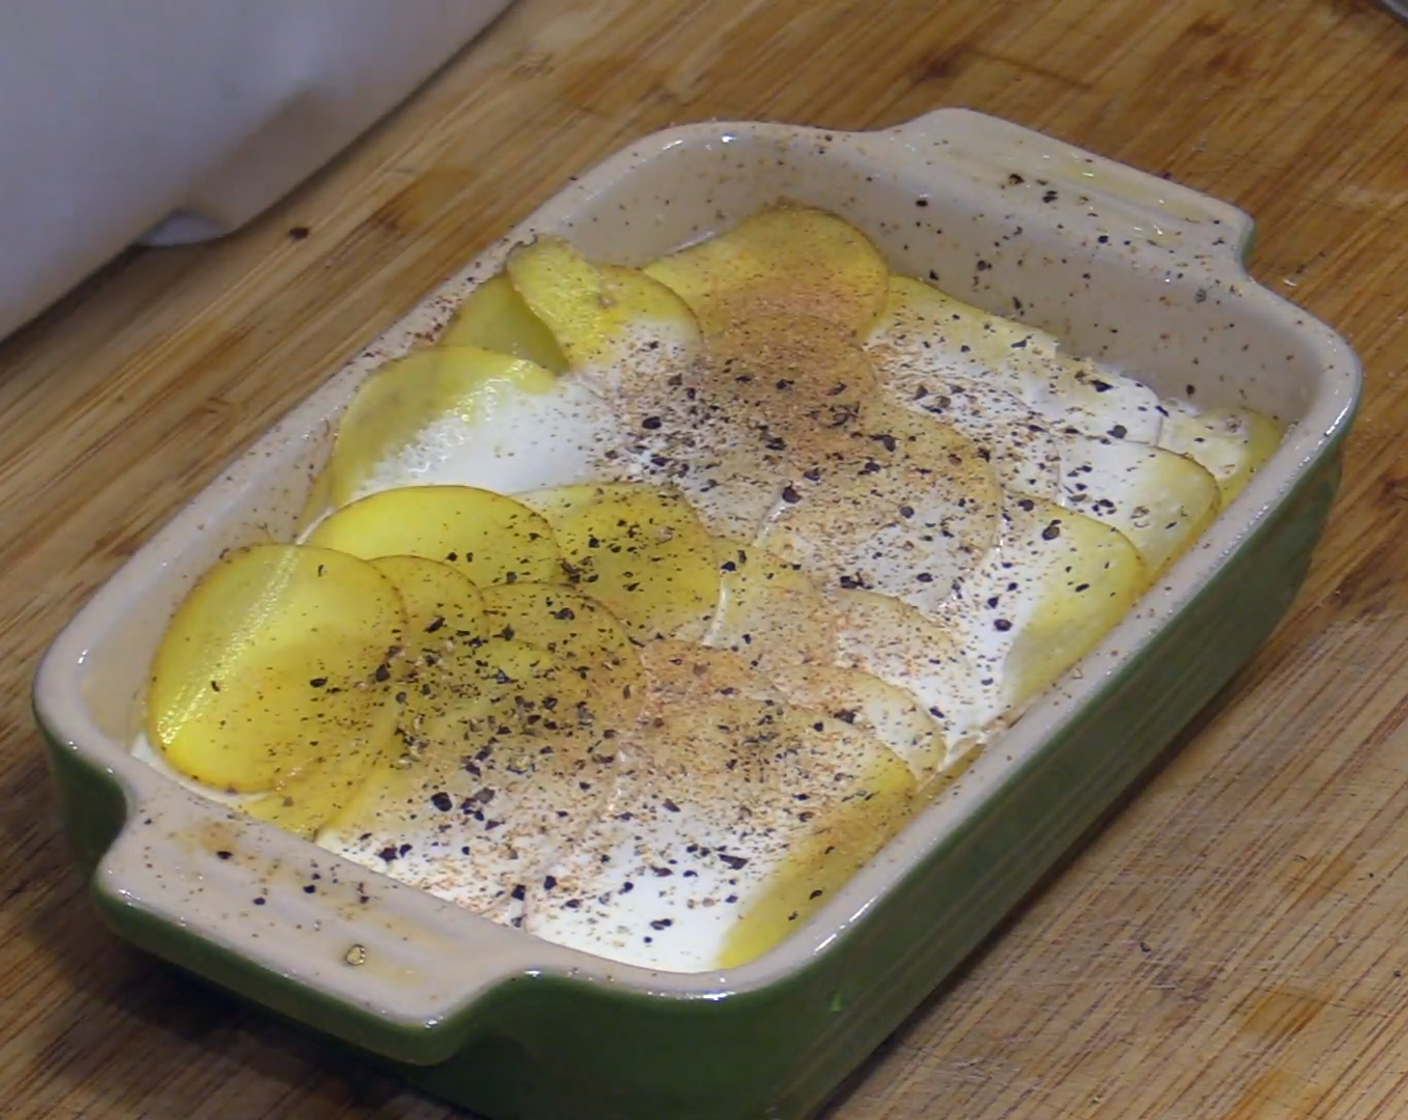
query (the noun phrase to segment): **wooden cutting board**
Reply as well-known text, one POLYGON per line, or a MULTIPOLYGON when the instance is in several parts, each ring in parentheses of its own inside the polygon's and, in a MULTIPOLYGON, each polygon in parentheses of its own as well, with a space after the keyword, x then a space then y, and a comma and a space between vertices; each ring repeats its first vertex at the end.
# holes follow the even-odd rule
POLYGON ((1168 1118, 1361 1120, 1408 1116, 1408 439, 1408 325, 1408 31, 1369 3, 1097 0, 526 0, 343 159, 251 228, 217 245, 126 256, 0 348, 0 1100, 5 1117, 435 1120, 454 1113, 364 1069, 349 1069, 300 1036, 126 949, 96 926, 61 840, 26 695, 37 655, 84 597, 233 454, 437 282, 575 174, 630 139, 667 124, 710 117, 773 118, 845 129, 891 125, 943 104, 978 107, 1230 200, 1260 219, 1256 276, 1344 332, 1366 360, 1369 384, 1337 514, 1293 617, 1188 735, 1180 755, 948 987, 924 1005, 829 1109, 830 1120, 1168 1118))

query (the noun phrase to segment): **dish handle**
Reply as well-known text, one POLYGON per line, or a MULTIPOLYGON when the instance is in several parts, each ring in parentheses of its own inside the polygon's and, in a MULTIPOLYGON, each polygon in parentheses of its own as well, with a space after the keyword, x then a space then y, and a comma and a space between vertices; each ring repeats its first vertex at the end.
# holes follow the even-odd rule
POLYGON ((1141 171, 1012 123, 967 109, 944 107, 887 130, 884 134, 918 150, 933 148, 990 167, 1005 188, 1022 187, 1043 193, 1049 190, 1070 191, 1090 200, 1098 199, 1107 211, 1112 205, 1147 223, 1153 232, 1165 235, 1176 232, 1185 244, 1212 257, 1228 258, 1241 268, 1254 238, 1254 221, 1248 214, 1229 204, 1162 177, 1141 171))
POLYGON ((399 1061, 426 1065, 445 1060, 462 1047, 471 1025, 465 1012, 490 988, 556 968, 557 949, 322 851, 278 829, 236 811, 215 817, 188 804, 196 796, 174 786, 130 799, 128 819, 97 867, 93 891, 104 918, 122 937, 188 971, 342 1039, 399 1061))

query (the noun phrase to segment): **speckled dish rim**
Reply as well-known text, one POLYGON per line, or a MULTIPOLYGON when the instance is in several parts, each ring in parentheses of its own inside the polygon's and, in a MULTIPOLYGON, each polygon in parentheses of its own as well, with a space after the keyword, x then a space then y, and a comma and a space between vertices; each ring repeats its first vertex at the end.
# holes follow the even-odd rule
POLYGON ((107 582, 55 640, 35 679, 36 714, 54 744, 111 775, 127 802, 127 821, 96 869, 95 890, 104 903, 130 907, 343 1006, 376 1016, 391 1030, 433 1034, 502 982, 520 976, 561 976, 661 999, 716 1000, 782 983, 837 946, 887 892, 1037 757, 1043 745, 1097 700, 1105 686, 1184 609, 1341 437, 1356 407, 1361 373, 1355 356, 1334 333, 1250 278, 1242 262, 1254 228, 1248 216, 1223 203, 1016 126, 965 110, 945 109, 892 129, 869 133, 843 133, 764 123, 704 123, 649 135, 581 177, 392 328, 265 435, 107 582), (834 150, 877 171, 921 168, 935 199, 952 190, 1018 191, 1013 213, 1031 213, 1042 195, 1064 194, 1056 210, 1070 221, 1073 239, 1113 228, 1138 231, 1151 245, 1173 253, 1182 272, 1251 306, 1294 338, 1320 367, 1296 426, 1274 458, 1230 509, 1085 661, 1045 696, 791 938, 753 963, 723 972, 672 974, 619 965, 502 927, 194 795, 132 757, 125 742, 102 731, 93 709, 92 652, 130 618, 131 606, 207 539, 256 488, 273 485, 269 462, 291 463, 290 447, 326 443, 335 417, 358 382, 377 364, 434 334, 472 285, 496 271, 510 247, 542 231, 573 233, 574 218, 620 189, 653 160, 680 148, 721 152, 763 142, 834 150), (323 877, 315 893, 302 890, 312 867, 323 877))

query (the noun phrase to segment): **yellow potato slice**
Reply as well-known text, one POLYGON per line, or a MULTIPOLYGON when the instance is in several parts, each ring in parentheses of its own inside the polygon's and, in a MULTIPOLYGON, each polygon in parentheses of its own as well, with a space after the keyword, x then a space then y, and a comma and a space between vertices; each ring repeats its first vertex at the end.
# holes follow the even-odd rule
POLYGON ((1045 500, 1013 497, 1004 506, 1004 524, 998 547, 988 562, 965 583, 960 595, 946 605, 945 623, 982 670, 995 671, 1002 684, 1003 703, 1010 709, 1020 709, 1079 661, 1128 613, 1146 586, 1146 571, 1134 544, 1113 528, 1045 500))
POLYGON ((393 676, 394 698, 400 710, 398 725, 403 766, 416 761, 428 751, 447 748, 445 744, 466 744, 504 736, 567 732, 583 733, 617 724, 617 712, 596 688, 582 680, 567 661, 532 643, 500 637, 464 636, 442 630, 443 641, 403 664, 404 672, 393 676))
MULTIPOLYGON (((629 500, 636 496, 648 493, 667 496, 672 502, 685 497, 685 503, 703 522, 703 515, 694 502, 692 494, 676 489, 672 479, 668 482, 657 483, 650 481, 587 483, 544 488, 516 494, 515 499, 542 515, 557 532, 564 520, 581 512, 586 506, 605 501, 629 500)), ((710 531, 713 536, 723 535, 710 531)), ((780 484, 775 484, 775 489, 780 489, 780 484)))
POLYGON ((450 564, 481 586, 522 581, 551 582, 562 575, 558 550, 551 527, 538 514, 514 500, 491 491, 459 486, 416 486, 378 492, 342 508, 316 526, 307 543, 334 549, 369 560, 392 555, 413 555, 450 564))
MULTIPOLYGON (((877 384, 872 365, 859 345, 840 327, 811 314, 773 315, 755 316, 724 329, 711 341, 708 359, 698 383, 707 407, 727 425, 753 433, 759 451, 780 452, 787 460, 802 467, 811 467, 829 439, 853 426, 865 401, 873 395, 877 384)), ((687 438, 693 434, 687 426, 681 434, 687 438)))
POLYGON ((732 542, 719 550, 720 588, 718 607, 701 643, 733 652, 764 673, 800 663, 830 664, 836 653, 836 622, 831 608, 815 582, 793 564, 786 563, 763 549, 732 542))
POLYGON ((891 597, 864 591, 846 591, 831 597, 839 622, 837 666, 861 670, 913 695, 943 731, 946 752, 941 769, 951 767, 995 721, 1004 708, 995 677, 970 658, 947 626, 920 613, 916 608, 891 597))
POLYGON ((1142 382, 1085 359, 1063 358, 1045 379, 1028 387, 1027 400, 1054 424, 1072 427, 1091 436, 1149 444, 1157 442, 1163 421, 1163 412, 1157 394, 1142 382))
POLYGON ((553 513, 554 526, 564 562, 580 590, 603 603, 635 639, 644 641, 662 637, 699 638, 711 620, 718 600, 720 576, 715 554, 717 545, 685 501, 676 492, 641 486, 553 513))
POLYGON ((476 735, 531 733, 541 724, 551 729, 604 727, 617 723, 616 710, 562 658, 533 643, 500 637, 449 641, 434 659, 424 661, 412 678, 406 704, 415 721, 406 742, 416 755, 435 742, 473 739, 476 735))
POLYGON ((986 312, 946 293, 933 285, 907 276, 889 275, 884 310, 865 341, 868 349, 901 361, 927 360, 935 371, 971 377, 993 371, 1043 371, 1058 358, 1059 341, 1048 332, 986 312))
POLYGON ((500 693, 478 712, 447 703, 440 717, 426 725, 418 750, 373 771, 352 803, 319 834, 318 843, 364 865, 478 911, 510 908, 528 884, 539 882, 548 866, 569 849, 611 791, 616 747, 603 743, 589 721, 580 724, 562 687, 581 689, 569 670, 542 650, 525 643, 492 640, 477 650, 491 685, 498 676, 500 693))
MULTIPOLYGON (((1015 387, 989 375, 987 365, 962 344, 950 344, 945 330, 951 316, 972 317, 976 323, 982 312, 959 303, 929 285, 903 277, 893 277, 885 312, 865 345, 884 390, 895 400, 934 416, 969 437, 992 465, 1000 484, 1009 491, 1054 499, 1059 495, 1060 461, 1048 420, 1025 402, 1015 387)), ((1045 336, 1022 334, 1016 340, 1028 339, 1035 348, 1046 347, 1045 336)), ((1055 339, 1049 340, 1049 356, 1054 356, 1055 339)))
POLYGON ((147 736, 169 764, 199 782, 221 790, 244 793, 280 790, 306 771, 334 772, 376 751, 391 736, 395 714, 390 702, 388 661, 406 626, 400 599, 393 585, 368 563, 327 549, 269 544, 233 551, 204 574, 176 611, 153 659, 147 699, 147 736))
POLYGON ((1056 337, 1043 330, 982 311, 918 280, 891 276, 885 312, 867 340, 867 347, 892 381, 911 389, 927 380, 929 390, 944 391, 931 383, 950 376, 981 382, 1016 397, 1051 424, 1072 427, 1086 434, 1154 443, 1162 421, 1157 394, 1134 379, 1064 354, 1056 337))
POLYGON ((1227 408, 1199 411, 1181 401, 1168 400, 1163 403, 1166 412, 1159 439, 1159 446, 1192 459, 1209 471, 1217 482, 1224 508, 1238 496, 1256 472, 1280 446, 1283 434, 1277 424, 1260 413, 1244 408, 1227 408))
POLYGON ((541 237, 532 243, 514 248, 505 266, 513 285, 532 312, 550 329, 572 368, 595 373, 614 388, 657 379, 699 348, 699 330, 689 307, 670 290, 638 270, 591 263, 561 237, 541 237))
POLYGON ((807 709, 787 709, 755 738, 761 757, 762 780, 771 793, 770 802, 783 804, 776 832, 786 838, 786 854, 767 877, 747 891, 741 903, 737 922, 730 927, 716 966, 728 969, 757 958, 792 934, 839 890, 910 818, 917 806, 915 778, 904 761, 879 741, 847 723, 807 709), (789 794, 793 804, 777 798, 778 793, 789 794))
POLYGON ((606 716, 618 724, 636 719, 645 703, 645 674, 630 638, 615 617, 601 604, 572 588, 556 584, 522 583, 487 588, 483 593, 484 610, 491 635, 529 643, 551 652, 574 675, 601 697, 606 716))
POLYGON ((628 754, 637 761, 620 768, 609 807, 528 895, 526 929, 552 940, 664 970, 687 971, 743 961, 785 937, 899 826, 915 805, 913 777, 893 753, 852 727, 818 713, 735 699, 700 703, 673 713, 643 729, 628 754))
POLYGON ((913 694, 859 669, 805 663, 774 671, 770 676, 787 704, 822 711, 873 736, 906 762, 920 783, 937 774, 946 762, 947 752, 943 732, 937 721, 927 713, 913 694))
POLYGON ((277 791, 242 803, 240 808, 251 817, 273 824, 304 839, 313 840, 323 826, 356 799, 368 779, 378 767, 389 765, 400 753, 399 738, 394 734, 380 736, 373 741, 355 741, 341 745, 335 755, 307 768, 289 781, 282 783, 277 791))
POLYGON ((757 213, 726 232, 658 260, 644 270, 680 295, 694 312, 707 333, 723 332, 739 321, 763 314, 806 314, 827 319, 855 337, 864 337, 884 305, 889 273, 884 259, 865 235, 839 217, 817 209, 784 206, 757 213))
POLYGON ((538 489, 514 495, 515 499, 539 514, 556 530, 563 519, 594 503, 627 499, 643 490, 643 483, 594 483, 576 484, 538 489))
POLYGON ((762 754, 752 743, 773 733, 769 725, 777 705, 696 697, 693 706, 668 709, 626 741, 608 806, 528 895, 525 929, 554 942, 664 970, 693 971, 707 965, 720 948, 737 915, 742 886, 765 860, 771 863, 785 855, 786 836, 806 827, 775 798, 771 811, 762 796, 762 754), (755 821, 754 811, 769 813, 755 821))
POLYGON ((554 373, 566 372, 568 365, 567 360, 551 331, 532 311, 513 285, 507 274, 501 272, 490 278, 473 290, 461 305, 438 342, 441 347, 469 346, 509 355, 528 361, 554 373))
POLYGON ((753 541, 761 530, 769 514, 778 502, 792 472, 781 455, 759 454, 756 444, 750 447, 747 434, 736 428, 739 440, 731 447, 728 437, 710 447, 701 439, 699 451, 682 459, 689 469, 678 472, 662 472, 664 478, 686 498, 707 530, 716 537, 753 541))
POLYGON ((643 644, 639 651, 647 682, 645 708, 641 718, 647 722, 723 700, 781 701, 781 696, 770 680, 742 657, 729 651, 671 639, 661 639, 643 644))
POLYGON ((481 424, 503 409, 505 398, 550 392, 557 382, 553 374, 536 363, 474 347, 460 346, 420 349, 378 368, 360 387, 340 421, 333 455, 328 466, 332 505, 345 505, 373 480, 379 468, 404 452, 435 422, 452 416, 469 425, 481 424))
POLYGON ((445 631, 468 636, 484 634, 485 620, 482 598, 474 583, 458 569, 449 564, 411 555, 393 555, 374 559, 369 562, 390 581, 401 595, 408 621, 407 642, 415 642, 445 631))
POLYGON ((1118 439, 1096 439, 1065 430, 1057 435, 1062 461, 1062 505, 1117 529, 1137 547, 1151 581, 1158 578, 1215 519, 1222 506, 1217 482, 1208 471, 1190 458, 1163 449, 1118 439))
POLYGON ((466 669, 465 659, 489 638, 489 623, 480 591, 457 567, 415 556, 389 556, 369 561, 397 587, 404 603, 409 623, 401 655, 391 662, 391 683, 397 707, 398 749, 418 750, 426 742, 427 728, 441 718, 448 696, 487 712, 486 686, 481 672, 466 669))
POLYGON ((825 453, 788 488, 758 542, 818 580, 823 587, 871 590, 925 607, 942 601, 961 577, 985 556, 997 532, 1002 493, 991 468, 970 440, 938 420, 886 402, 871 402, 851 430, 838 433, 825 453))

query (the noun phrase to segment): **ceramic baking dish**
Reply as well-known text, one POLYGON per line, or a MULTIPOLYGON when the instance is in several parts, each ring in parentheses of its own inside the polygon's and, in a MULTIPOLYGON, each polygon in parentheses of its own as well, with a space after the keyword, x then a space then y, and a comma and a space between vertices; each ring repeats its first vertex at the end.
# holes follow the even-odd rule
POLYGON ((1243 264, 1253 225, 1243 213, 1190 191, 984 115, 944 109, 888 131, 850 134, 760 123, 693 125, 651 135, 580 178, 368 348, 239 459, 114 576, 58 637, 37 676, 35 700, 73 840, 92 874, 96 905, 117 934, 197 975, 388 1061, 421 1085, 499 1120, 803 1117, 973 949, 1256 649, 1292 602, 1331 503, 1361 378, 1355 356, 1331 331, 1249 279, 1243 264), (338 415, 369 369, 437 333, 466 292, 498 268, 510 246, 543 230, 568 235, 587 255, 636 265, 783 199, 830 208, 866 230, 898 271, 933 278, 954 295, 1055 332, 1071 350, 1134 370, 1164 395, 1188 395, 1205 406, 1247 404, 1293 425, 1276 457, 1119 627, 790 939, 757 961, 727 972, 680 976, 620 966, 501 927, 189 793, 128 755, 149 659, 175 603, 222 549, 267 537, 289 539, 327 454, 338 415))

